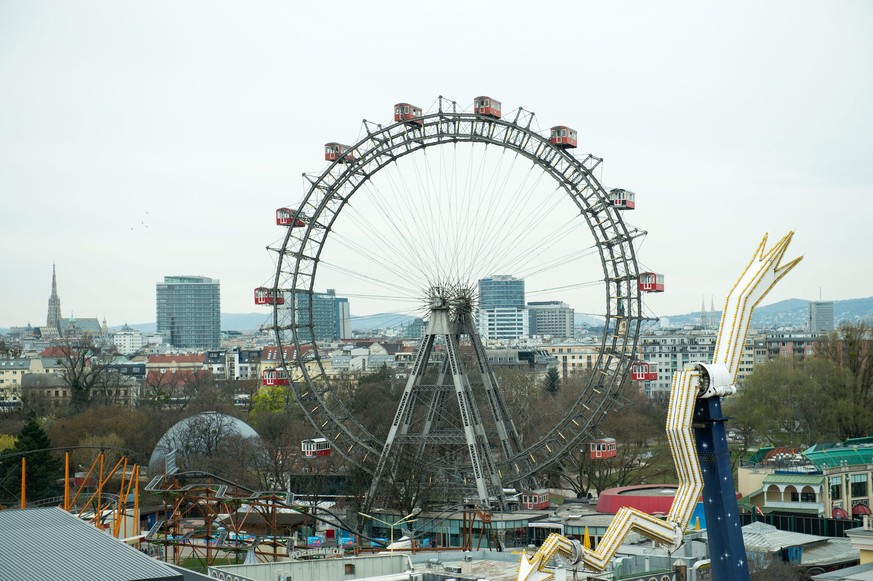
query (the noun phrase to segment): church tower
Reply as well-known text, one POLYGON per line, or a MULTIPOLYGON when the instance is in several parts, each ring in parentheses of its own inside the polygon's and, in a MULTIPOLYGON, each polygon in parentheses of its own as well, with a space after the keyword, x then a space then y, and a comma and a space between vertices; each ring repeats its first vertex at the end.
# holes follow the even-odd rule
POLYGON ((51 328, 60 331, 61 310, 59 297, 57 291, 56 275, 54 262, 53 264, 52 289, 48 303, 47 326, 51 328))

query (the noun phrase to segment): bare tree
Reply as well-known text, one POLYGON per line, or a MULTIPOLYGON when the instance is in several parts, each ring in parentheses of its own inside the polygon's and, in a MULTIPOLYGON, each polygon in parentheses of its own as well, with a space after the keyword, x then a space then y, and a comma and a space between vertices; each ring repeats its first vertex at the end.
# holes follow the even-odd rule
POLYGON ((568 456, 560 465, 555 477, 582 497, 594 489, 598 494, 606 488, 651 482, 672 474, 673 469, 667 447, 664 443, 666 436, 665 432, 666 410, 641 394, 631 382, 627 382, 622 391, 622 397, 626 402, 624 406, 609 413, 600 426, 601 432, 617 440, 616 456, 609 458, 592 459, 586 446, 568 456))
POLYGON ((82 341, 66 341, 54 349, 57 356, 57 362, 63 367, 62 378, 71 390, 71 407, 73 411, 80 411, 91 405, 94 388, 101 389, 111 382, 112 373, 109 367, 113 354, 107 350, 102 350, 89 340, 82 341))

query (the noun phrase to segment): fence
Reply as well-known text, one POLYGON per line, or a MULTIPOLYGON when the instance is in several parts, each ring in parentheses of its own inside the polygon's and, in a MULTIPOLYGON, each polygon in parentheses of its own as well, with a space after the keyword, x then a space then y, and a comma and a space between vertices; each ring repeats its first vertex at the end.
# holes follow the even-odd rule
POLYGON ((862 526, 862 521, 853 519, 831 519, 812 516, 771 513, 762 517, 751 514, 740 514, 742 526, 758 521, 775 526, 778 530, 782 530, 826 537, 844 537, 844 532, 848 529, 862 526))

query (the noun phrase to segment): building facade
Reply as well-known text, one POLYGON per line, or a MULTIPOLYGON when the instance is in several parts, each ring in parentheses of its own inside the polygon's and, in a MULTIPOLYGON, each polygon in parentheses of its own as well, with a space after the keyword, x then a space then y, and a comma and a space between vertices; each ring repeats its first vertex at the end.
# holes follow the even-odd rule
POLYGON ((350 316, 350 305, 347 298, 336 297, 336 339, 348 339, 352 338, 352 330, 350 316))
POLYGON ((599 343, 585 343, 572 341, 571 341, 542 346, 542 350, 555 360, 556 366, 564 379, 575 373, 592 369, 596 363, 598 357, 600 345, 599 343))
POLYGON ((199 276, 166 276, 163 282, 156 284, 157 331, 168 339, 169 345, 181 349, 217 349, 220 343, 220 284, 218 280, 199 276))
POLYGON ((540 301, 526 303, 529 316, 529 336, 549 336, 562 339, 568 339, 574 337, 574 309, 570 308, 568 304, 560 301, 540 301))
POLYGON ((641 356, 644 361, 657 366, 658 379, 643 382, 643 390, 647 395, 651 396, 657 393, 669 393, 673 376, 678 371, 682 371, 687 364, 697 362, 710 362, 713 358, 717 336, 715 331, 691 330, 693 331, 658 331, 652 334, 641 336, 640 343, 641 356))
POLYGON ((834 311, 834 305, 833 301, 811 301, 808 305, 809 312, 808 315, 808 328, 811 335, 828 333, 834 330, 835 326, 834 311))
POLYGON ((309 336, 309 329, 304 327, 297 331, 303 340, 332 341, 345 338, 351 338, 351 332, 350 311, 348 299, 337 297, 335 289, 327 289, 326 293, 298 291, 296 297, 296 321, 298 325, 305 325, 312 324, 314 338, 309 336))
POLYGON ((525 304, 524 280, 507 275, 496 275, 479 281, 479 295, 478 326, 480 335, 486 339, 493 340, 510 340, 529 336, 529 317, 525 304))
POLYGON ((773 333, 767 335, 765 341, 768 359, 774 359, 782 357, 787 357, 801 360, 814 355, 816 338, 808 334, 796 333, 773 333))
POLYGON ((261 349, 249 349, 233 348, 207 351, 204 365, 217 380, 242 380, 258 378, 259 374, 261 349))
POLYGON ((112 334, 112 342, 115 346, 118 352, 124 355, 131 355, 142 349, 144 342, 142 332, 131 328, 126 325, 121 329, 112 334))

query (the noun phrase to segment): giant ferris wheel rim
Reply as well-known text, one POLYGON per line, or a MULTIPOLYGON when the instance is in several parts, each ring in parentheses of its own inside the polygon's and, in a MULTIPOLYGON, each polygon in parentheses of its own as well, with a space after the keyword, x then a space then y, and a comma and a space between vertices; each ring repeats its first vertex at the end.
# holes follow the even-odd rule
POLYGON ((399 159, 431 147, 461 143, 493 145, 516 152, 534 163, 557 183, 574 201, 595 240, 601 263, 605 293, 604 329, 593 370, 574 404, 544 437, 521 450, 516 456, 498 461, 503 473, 513 473, 512 466, 523 456, 534 473, 543 470, 593 432, 602 417, 613 405, 614 395, 627 375, 638 344, 641 321, 641 293, 636 283, 639 272, 633 240, 639 234, 627 228, 620 212, 611 206, 606 190, 592 173, 602 160, 591 155, 580 158, 550 142, 548 138, 530 128, 533 114, 528 112, 526 125, 518 113, 513 121, 465 112, 443 111, 441 98, 439 111, 423 115, 414 122, 399 121, 383 127, 364 122, 367 135, 345 150, 353 156, 351 162, 341 156, 317 176, 305 175, 310 184, 294 217, 305 217, 305 228, 288 229, 281 245, 274 281, 273 292, 291 291, 291 328, 281 325, 279 306, 273 304, 273 322, 279 361, 290 378, 294 362, 285 360, 285 348, 290 346, 304 381, 292 381, 293 394, 313 427, 351 461, 365 467, 381 453, 382 442, 356 421, 339 397, 329 404, 323 398, 333 390, 321 360, 315 338, 310 300, 308 324, 296 325, 296 291, 314 293, 321 251, 338 217, 353 195, 377 173, 399 159), (311 374, 308 365, 298 363, 303 349, 312 353, 318 374, 311 374), (299 328, 307 328, 312 341, 300 337, 299 328), (285 278, 291 279, 291 288, 282 288, 285 278), (282 336, 287 330, 292 334, 289 342, 282 336))

